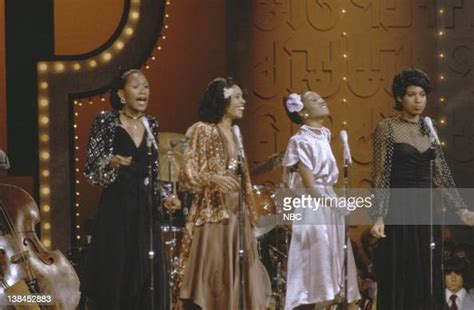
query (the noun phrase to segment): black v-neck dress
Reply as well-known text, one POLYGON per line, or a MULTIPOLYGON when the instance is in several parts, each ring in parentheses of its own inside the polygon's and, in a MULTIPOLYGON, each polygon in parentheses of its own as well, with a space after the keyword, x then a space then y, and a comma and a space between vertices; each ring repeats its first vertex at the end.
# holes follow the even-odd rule
MULTIPOLYGON (((432 254, 433 271, 432 275, 434 299, 430 295, 430 255, 431 231, 429 225, 415 225, 416 221, 426 219, 430 211, 430 204, 429 197, 422 193, 418 194, 415 190, 406 190, 404 195, 392 193, 386 223, 396 223, 396 225, 385 225, 386 238, 380 240, 376 256, 377 276, 378 286, 377 309, 392 310, 432 310, 437 309, 443 304, 444 292, 441 268, 442 260, 442 246, 440 226, 433 225, 433 240, 437 245, 432 254), (400 223, 412 223, 403 225, 400 223)), ((390 183, 392 188, 405 189, 426 189, 432 186, 430 174, 430 161, 435 159, 435 150, 430 148, 423 152, 408 143, 395 143, 394 148, 390 183)))
MULTIPOLYGON (((132 162, 131 166, 122 166, 119 171, 116 180, 103 190, 100 202, 90 248, 88 255, 86 291, 99 309, 150 309, 149 302, 149 286, 150 272, 148 254, 149 249, 148 212, 148 200, 147 191, 144 181, 147 174, 148 158, 145 134, 138 148, 131 137, 123 127, 117 125, 113 143, 114 153, 123 156, 132 156, 132 162)), ((167 280, 164 262, 159 222, 154 220, 155 278, 155 309, 167 309, 167 280)), ((156 158, 156 152, 152 155, 156 158)))

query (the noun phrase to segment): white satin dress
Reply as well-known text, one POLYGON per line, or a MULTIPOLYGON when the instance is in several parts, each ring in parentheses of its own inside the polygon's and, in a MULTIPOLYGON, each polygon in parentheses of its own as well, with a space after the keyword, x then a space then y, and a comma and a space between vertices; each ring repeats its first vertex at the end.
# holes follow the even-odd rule
MULTIPOLYGON (((291 241, 288 262, 285 310, 289 310, 303 304, 314 304, 321 306, 331 304, 343 293, 344 241, 344 217, 341 212, 328 208, 319 208, 320 211, 304 210, 303 215, 307 224, 293 224, 291 241)), ((300 161, 312 171, 316 186, 330 196, 335 196, 332 186, 337 182, 338 170, 330 145, 330 130, 324 127, 319 129, 303 125, 300 129, 290 140, 283 161, 283 166, 290 167, 295 165, 300 161)), ((348 301, 352 302, 360 298, 357 282, 357 274, 352 249, 349 242, 348 255, 348 301)), ((293 172, 286 176, 289 187, 297 194, 303 192, 304 186, 299 172, 293 172)))

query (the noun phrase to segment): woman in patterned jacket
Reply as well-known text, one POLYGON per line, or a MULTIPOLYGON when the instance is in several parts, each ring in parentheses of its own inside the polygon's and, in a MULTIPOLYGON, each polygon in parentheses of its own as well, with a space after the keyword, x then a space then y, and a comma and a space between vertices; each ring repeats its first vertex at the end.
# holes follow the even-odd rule
MULTIPOLYGON (((93 123, 89 139, 87 159, 84 174, 91 184, 103 187, 87 260, 87 280, 84 288, 87 294, 98 309, 149 309, 151 300, 149 288, 150 276, 149 253, 149 236, 148 229, 151 221, 154 227, 154 257, 155 309, 167 309, 167 281, 163 258, 157 208, 160 202, 157 180, 158 166, 157 151, 153 150, 151 158, 147 155, 146 132, 140 120, 145 114, 150 93, 147 78, 138 70, 128 70, 113 83, 111 90, 111 103, 114 110, 99 114, 93 123), (152 209, 149 205, 149 188, 146 184, 148 165, 151 160, 152 168, 152 209)), ((159 125, 154 117, 146 116, 156 141, 159 125)), ((165 206, 172 209, 180 206, 176 199, 166 199, 165 206)))
MULTIPOLYGON (((186 229, 181 251, 180 265, 179 296, 183 303, 178 305, 179 309, 234 310, 239 309, 239 286, 240 282, 239 271, 239 215, 238 197, 240 185, 236 178, 237 160, 237 141, 232 132, 231 127, 233 122, 243 117, 246 102, 239 86, 229 79, 218 78, 212 81, 205 92, 200 105, 199 116, 201 121, 188 128, 188 147, 185 153, 185 163, 180 176, 181 189, 194 193, 194 199, 187 220, 186 229)), ((259 260, 253 228, 256 220, 251 185, 247 166, 244 162, 243 176, 244 180, 244 212, 245 219, 244 232, 245 266, 243 271, 245 279, 244 298, 244 309, 260 310, 265 308, 263 278, 263 266, 259 260)))

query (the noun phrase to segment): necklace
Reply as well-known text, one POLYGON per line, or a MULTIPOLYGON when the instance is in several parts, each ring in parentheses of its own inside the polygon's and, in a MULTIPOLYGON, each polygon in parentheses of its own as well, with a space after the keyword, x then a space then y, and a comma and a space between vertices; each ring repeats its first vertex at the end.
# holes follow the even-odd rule
POLYGON ((302 125, 311 130, 312 130, 316 131, 321 132, 323 127, 315 127, 307 125, 302 125))
POLYGON ((137 116, 130 115, 129 113, 124 110, 122 110, 122 114, 128 118, 134 120, 138 120, 143 114, 141 113, 137 116))
POLYGON ((133 129, 133 130, 137 130, 138 128, 138 121, 142 114, 141 114, 138 116, 133 116, 122 110, 121 113, 124 116, 128 119, 130 119, 130 121, 125 121, 124 124, 126 126, 133 129))

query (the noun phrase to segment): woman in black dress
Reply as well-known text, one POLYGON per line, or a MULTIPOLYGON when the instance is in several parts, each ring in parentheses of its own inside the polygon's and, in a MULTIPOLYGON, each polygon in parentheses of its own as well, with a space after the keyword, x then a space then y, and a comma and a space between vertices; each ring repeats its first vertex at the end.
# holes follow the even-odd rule
MULTIPOLYGON (((140 120, 146 110, 150 91, 146 77, 138 70, 129 70, 114 82, 111 89, 111 100, 113 111, 102 111, 95 120, 90 133, 87 158, 84 174, 90 183, 104 188, 102 193, 87 260, 87 278, 84 290, 98 309, 151 309, 149 285, 150 281, 149 244, 149 221, 152 220, 154 229, 154 275, 155 309, 167 309, 168 297, 167 278, 164 264, 158 213, 160 201, 157 179, 158 166, 157 151, 153 150, 151 160, 147 153, 146 132, 140 120), (149 187, 145 185, 149 161, 152 161, 152 216, 149 215, 149 187)), ((158 130, 158 124, 154 117, 146 116, 156 141, 158 130)), ((168 208, 178 207, 180 202, 173 199, 166 199, 164 205, 168 208)))
MULTIPOLYGON (((375 257, 378 283, 377 309, 391 310, 434 309, 443 304, 444 298, 442 275, 442 243, 440 226, 432 226, 433 241, 436 245, 432 254, 432 273, 430 260, 431 226, 426 223, 430 210, 429 196, 419 192, 404 189, 403 193, 388 189, 432 188, 456 188, 455 184, 440 147, 432 145, 428 130, 421 117, 426 105, 428 95, 431 89, 429 77, 420 69, 406 69, 394 78, 392 91, 396 104, 394 108, 401 112, 399 117, 386 118, 379 123, 374 134, 374 151, 372 181, 376 192, 376 204, 371 210, 371 215, 376 221, 370 232, 381 240, 375 257), (432 180, 430 174, 430 161, 434 162, 432 180), (431 282, 433 294, 431 299, 431 282)), ((457 213, 465 223, 473 225, 473 212, 468 211, 458 193, 453 190, 443 197, 447 200, 445 205, 457 213)))

